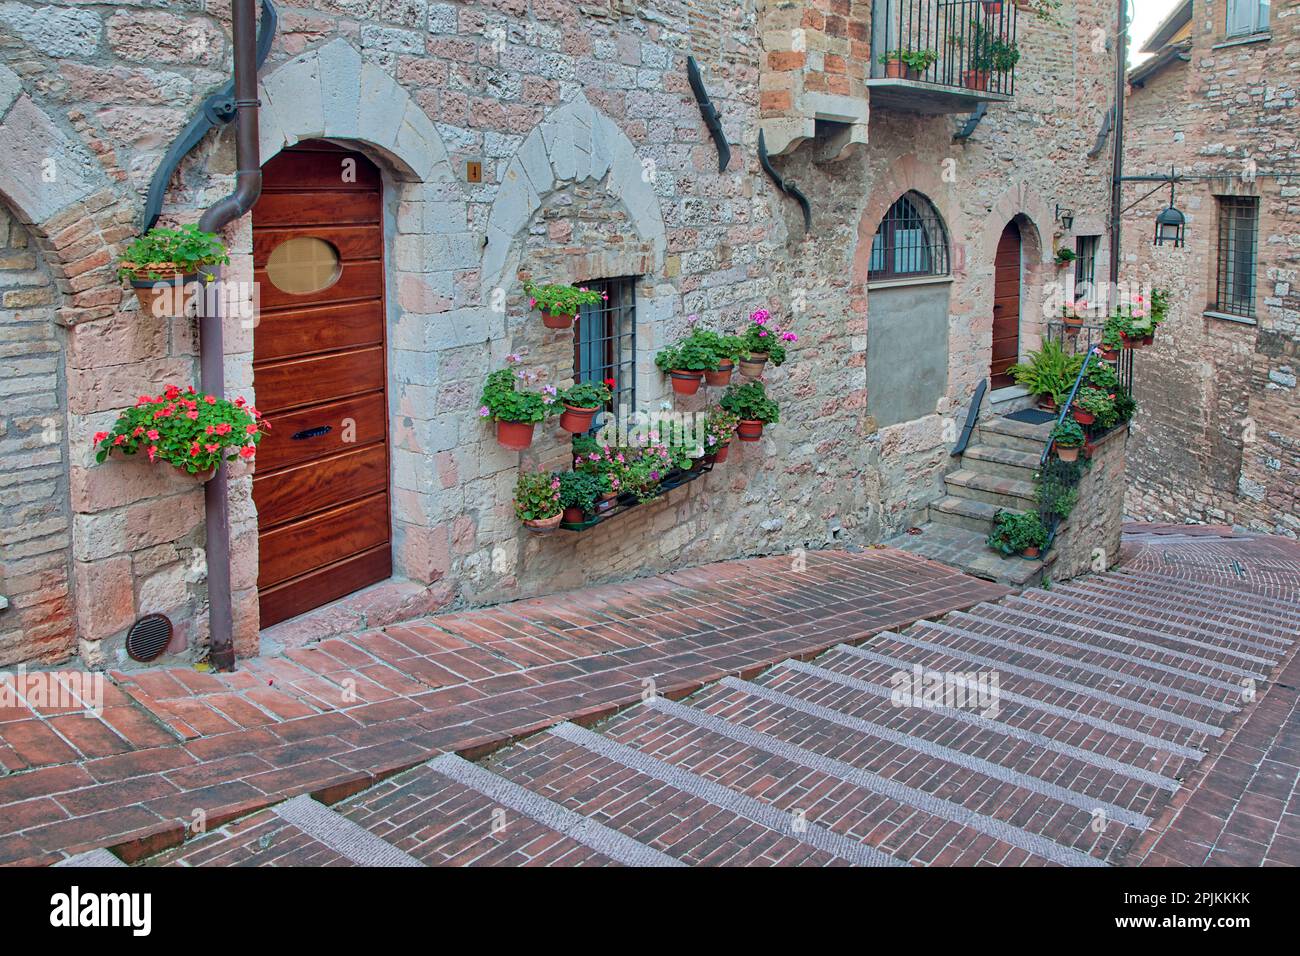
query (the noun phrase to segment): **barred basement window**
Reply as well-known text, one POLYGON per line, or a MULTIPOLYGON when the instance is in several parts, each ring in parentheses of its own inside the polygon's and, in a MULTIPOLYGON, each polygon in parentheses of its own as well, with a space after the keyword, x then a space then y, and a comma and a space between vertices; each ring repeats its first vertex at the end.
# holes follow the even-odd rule
POLYGON ((599 304, 581 307, 575 332, 574 381, 593 381, 614 380, 613 396, 608 408, 616 414, 623 407, 630 413, 636 409, 635 372, 636 338, 636 277, 611 278, 581 283, 587 288, 606 293, 608 298, 599 304))
POLYGON ((1255 197, 1218 196, 1219 210, 1217 290, 1215 310, 1226 314, 1247 317, 1255 317, 1255 281, 1259 210, 1259 199, 1255 197))
POLYGON ((884 216, 874 237, 869 267, 869 281, 949 275, 948 239, 941 218, 927 199, 919 193, 909 192, 898 199, 884 216))

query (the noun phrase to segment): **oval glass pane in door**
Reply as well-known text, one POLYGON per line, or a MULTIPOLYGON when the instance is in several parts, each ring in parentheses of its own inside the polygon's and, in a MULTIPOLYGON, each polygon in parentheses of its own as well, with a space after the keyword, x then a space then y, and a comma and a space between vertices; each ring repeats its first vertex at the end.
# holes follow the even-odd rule
POLYGON ((272 250, 266 262, 266 276, 280 290, 287 293, 302 295, 322 291, 335 283, 341 275, 342 268, 338 251, 333 245, 319 238, 304 236, 287 239, 272 250))

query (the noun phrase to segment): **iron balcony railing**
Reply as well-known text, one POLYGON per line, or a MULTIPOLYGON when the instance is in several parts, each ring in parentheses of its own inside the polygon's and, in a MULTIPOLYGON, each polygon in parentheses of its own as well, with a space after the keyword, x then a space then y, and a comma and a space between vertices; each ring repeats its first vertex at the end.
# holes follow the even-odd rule
POLYGON ((1012 0, 873 0, 872 77, 876 79, 904 79, 979 93, 1013 95, 1015 85, 1015 67, 1020 55, 1017 40, 1018 9, 1012 0))

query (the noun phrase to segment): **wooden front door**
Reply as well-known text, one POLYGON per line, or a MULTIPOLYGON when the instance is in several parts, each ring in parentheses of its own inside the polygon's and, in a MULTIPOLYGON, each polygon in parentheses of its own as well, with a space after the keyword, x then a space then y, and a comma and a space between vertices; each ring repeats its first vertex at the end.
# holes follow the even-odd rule
POLYGON ((993 332, 991 371, 991 388, 999 388, 1015 384, 1007 370, 1019 360, 1021 292, 1021 233, 1016 223, 1010 222, 1006 227, 999 241, 995 261, 993 332))
POLYGON ((258 406, 272 427, 258 448, 253 491, 259 522, 259 592, 261 623, 264 628, 391 576, 391 560, 387 415, 382 181, 378 169, 362 155, 322 142, 308 142, 282 152, 265 164, 263 192, 253 211, 254 267, 260 293, 260 318, 254 332, 254 384, 258 406))

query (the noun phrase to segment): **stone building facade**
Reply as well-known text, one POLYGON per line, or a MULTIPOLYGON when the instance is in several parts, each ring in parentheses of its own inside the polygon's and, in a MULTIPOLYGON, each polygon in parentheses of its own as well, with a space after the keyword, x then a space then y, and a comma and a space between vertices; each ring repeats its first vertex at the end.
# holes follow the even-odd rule
MULTIPOLYGON (((278 0, 279 30, 260 76, 262 164, 322 140, 373 162, 382 179, 388 486, 392 578, 263 633, 259 613, 259 528, 252 469, 232 468, 230 487, 236 644, 239 653, 426 613, 451 604, 483 604, 745 555, 877 541, 920 522, 952 466, 949 452, 977 384, 989 376, 996 250, 1009 223, 1021 237, 1020 355, 1039 344, 1059 244, 1075 242, 1059 223, 1058 207, 1074 211, 1074 234, 1099 236, 1098 262, 1104 262, 1109 153, 1089 156, 1110 103, 1115 0, 1066 0, 1050 22, 1020 10, 1014 95, 990 97, 893 85, 887 106, 874 104, 880 73, 870 23, 885 0, 816 0, 799 4, 746 0, 601 0, 577 5, 554 0, 278 0), (715 328, 737 328, 760 306, 800 336, 787 364, 764 375, 783 420, 703 479, 586 533, 532 538, 515 521, 510 498, 519 469, 563 465, 568 437, 547 423, 524 454, 502 449, 476 410, 484 377, 514 353, 557 385, 574 376, 573 333, 546 331, 521 292, 527 277, 549 282, 624 279, 634 292, 635 349, 626 357, 639 405, 655 409, 672 398, 652 359, 696 315, 715 328), (922 282, 872 281, 872 237, 902 196, 935 214, 948 268, 922 282), (687 80, 686 57, 695 57, 733 153, 724 172, 687 80), (910 337, 900 291, 914 287, 940 320, 910 337), (759 162, 761 130, 775 171, 810 199, 812 226, 759 162), (911 363, 928 368, 922 388, 911 363)), ((144 195, 167 148, 207 95, 229 78, 229 0, 113 4, 0 2, 0 166, 5 413, 0 592, 0 664, 79 658, 94 666, 123 665, 123 631, 143 613, 166 613, 176 625, 173 654, 201 656, 208 637, 203 491, 190 480, 139 460, 92 461, 91 437, 141 394, 198 381, 196 322, 143 315, 115 276, 115 255, 139 229, 144 195)), ((189 222, 233 187, 233 130, 209 133, 169 180, 162 221, 189 222)), ((227 392, 257 401, 256 323, 226 319, 227 392)), ((230 280, 252 281, 256 209, 229 228, 230 280)), ((678 409, 701 409, 717 392, 679 400, 678 409)))
MULTIPOLYGON (((1167 173, 1172 166, 1189 179, 1178 184, 1175 203, 1187 216, 1186 247, 1152 246, 1152 222, 1169 197, 1167 189, 1134 206, 1125 219, 1123 269, 1137 281, 1172 290, 1173 313, 1153 346, 1137 356, 1135 393, 1141 405, 1130 445, 1128 509, 1136 517, 1232 524, 1293 537, 1300 533, 1300 289, 1300 178, 1297 174, 1300 134, 1295 55, 1300 35, 1300 3, 1275 2, 1262 8, 1229 0, 1193 0, 1180 6, 1146 47, 1153 58, 1133 71, 1128 99, 1127 174, 1167 173)), ((1148 186, 1126 186, 1127 203, 1139 199, 1148 186)))

